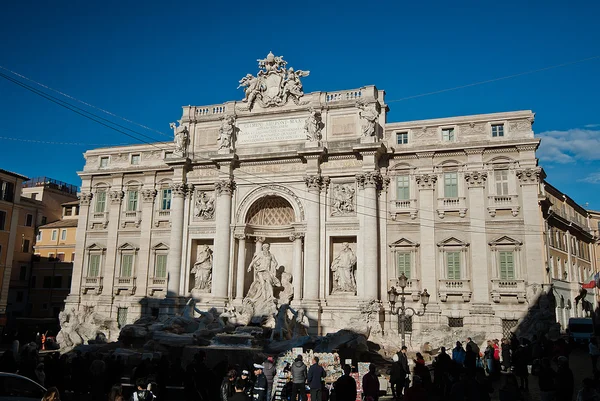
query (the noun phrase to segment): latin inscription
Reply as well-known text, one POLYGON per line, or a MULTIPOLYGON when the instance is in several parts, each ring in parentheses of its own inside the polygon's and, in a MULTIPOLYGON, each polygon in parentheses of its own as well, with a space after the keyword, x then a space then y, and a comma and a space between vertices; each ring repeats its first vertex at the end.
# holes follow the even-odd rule
POLYGON ((304 130, 304 124, 305 120, 301 118, 292 118, 292 119, 264 121, 256 122, 237 122, 238 131, 236 144, 240 145, 278 141, 303 140, 307 139, 304 130))

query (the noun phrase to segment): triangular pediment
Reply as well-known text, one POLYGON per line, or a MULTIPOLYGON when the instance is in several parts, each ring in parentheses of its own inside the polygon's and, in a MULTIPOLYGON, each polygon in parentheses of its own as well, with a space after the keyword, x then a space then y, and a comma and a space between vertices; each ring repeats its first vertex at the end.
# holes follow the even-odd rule
POLYGON ((440 247, 462 246, 467 246, 470 244, 454 237, 450 237, 436 244, 440 247))
POLYGON ((406 238, 402 238, 388 245, 392 248, 401 247, 418 247, 419 243, 414 242, 406 238))
POLYGON ((102 251, 106 250, 106 248, 96 243, 94 243, 85 248, 87 249, 85 250, 92 251, 102 251))
POLYGON ((519 245, 519 246, 523 244, 522 242, 512 238, 508 236, 503 236, 489 242, 489 245, 519 245))
POLYGON ((169 250, 169 246, 161 242, 157 244, 152 247, 153 250, 169 250))
POLYGON ((119 246, 118 250, 123 251, 134 251, 140 249, 130 243, 125 243, 120 246, 119 246))

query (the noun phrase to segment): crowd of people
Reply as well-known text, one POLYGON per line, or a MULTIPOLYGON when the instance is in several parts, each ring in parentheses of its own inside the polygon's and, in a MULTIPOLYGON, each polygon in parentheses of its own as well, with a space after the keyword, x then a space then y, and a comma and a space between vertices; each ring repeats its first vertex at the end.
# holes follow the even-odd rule
MULTIPOLYGON (((531 381, 536 379, 541 401, 572 401, 575 395, 577 401, 600 401, 600 374, 597 364, 600 357, 600 349, 595 339, 590 340, 588 351, 590 356, 593 377, 584 380, 581 388, 576 394, 574 376, 568 362, 572 345, 563 340, 551 341, 544 337, 538 339, 534 336, 531 341, 515 338, 488 341, 482 348, 469 337, 463 342, 458 341, 451 351, 441 348, 430 365, 421 353, 409 357, 406 346, 393 356, 391 365, 371 365, 360 383, 363 401, 376 401, 388 388, 380 388, 381 373, 388 373, 392 396, 395 400, 410 401, 423 401, 435 399, 454 401, 486 401, 491 399, 495 390, 500 401, 526 400, 531 381)), ((122 356, 74 352, 70 354, 46 353, 41 357, 37 344, 33 342, 21 347, 16 340, 0 359, 0 371, 19 374, 33 380, 48 389, 44 401, 68 400, 117 401, 146 401, 167 399, 167 387, 179 388, 186 400, 215 401, 272 401, 276 391, 276 369, 273 357, 268 357, 264 362, 240 366, 223 361, 209 369, 206 363, 206 354, 200 350, 183 370, 181 359, 170 360, 165 354, 159 359, 144 359, 133 364, 122 356)), ((326 373, 316 356, 307 364, 299 354, 294 362, 285 366, 283 382, 279 383, 281 401, 307 401, 307 389, 312 401, 355 401, 357 397, 357 383, 349 365, 343 366, 343 374, 334 382, 325 383, 326 373)))

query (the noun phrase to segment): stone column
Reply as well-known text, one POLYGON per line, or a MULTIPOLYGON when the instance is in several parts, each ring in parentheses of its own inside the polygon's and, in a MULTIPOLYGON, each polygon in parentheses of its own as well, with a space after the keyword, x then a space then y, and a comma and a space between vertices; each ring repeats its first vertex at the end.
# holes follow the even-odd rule
POLYGON ((69 295, 67 298, 66 303, 78 303, 81 292, 81 281, 85 274, 84 274, 86 267, 84 263, 84 259, 86 243, 87 238, 86 234, 88 226, 90 207, 93 197, 92 193, 83 191, 78 195, 80 212, 76 232, 76 238, 80 239, 76 241, 75 256, 75 261, 73 265, 72 283, 69 295))
POLYGON ((290 236, 290 240, 293 241, 294 252, 292 272, 294 293, 294 300, 302 299, 302 258, 302 234, 298 233, 293 234, 295 235, 290 236))
POLYGON ((223 179, 215 183, 216 198, 216 219, 215 217, 216 230, 214 244, 214 258, 212 280, 212 296, 225 301, 228 297, 228 291, 230 251, 230 235, 231 215, 232 193, 236 184, 230 179, 223 179))
POLYGON ((322 182, 322 177, 319 174, 315 175, 309 175, 305 177, 305 181, 308 191, 306 202, 306 217, 307 221, 305 241, 305 273, 303 283, 303 300, 316 301, 319 299, 320 275, 320 193, 322 182))
MULTIPOLYGON (((121 211, 122 201, 124 197, 124 193, 121 189, 110 191, 108 194, 110 204, 109 206, 107 233, 108 231, 106 247, 106 259, 101 261, 102 266, 100 275, 103 277, 103 290, 101 295, 102 301, 111 304, 113 300, 114 282, 115 277, 118 277, 120 273, 120 264, 118 248, 118 232, 120 227, 121 211)), ((118 188, 122 188, 122 176, 113 181, 114 187, 118 188)))
POLYGON ((378 300, 378 204, 377 191, 381 184, 382 178, 380 172, 370 172, 356 175, 357 182, 360 188, 363 189, 364 199, 364 224, 361 228, 363 239, 361 242, 363 246, 363 263, 362 272, 357 271, 357 278, 363 282, 364 293, 364 298, 368 300, 374 299, 378 300))
POLYGON ((182 240, 184 237, 183 229, 184 221, 184 204, 185 196, 187 192, 187 187, 185 183, 180 182, 171 184, 171 224, 170 247, 167 259, 168 284, 167 289, 168 296, 173 297, 177 297, 183 295, 180 288, 182 259, 182 240))
POLYGON ((236 234, 235 237, 238 241, 237 271, 236 276, 236 293, 235 291, 236 300, 241 301, 243 299, 245 272, 246 248, 246 234, 236 234))
MULTIPOLYGON (((430 296, 430 303, 437 302, 438 296, 438 285, 436 273, 436 255, 435 230, 434 226, 435 218, 434 192, 437 179, 436 174, 422 174, 415 177, 419 192, 419 207, 420 239, 420 264, 421 272, 420 277, 422 281, 421 290, 428 289, 430 296)), ((433 308, 427 307, 431 310, 433 308)))

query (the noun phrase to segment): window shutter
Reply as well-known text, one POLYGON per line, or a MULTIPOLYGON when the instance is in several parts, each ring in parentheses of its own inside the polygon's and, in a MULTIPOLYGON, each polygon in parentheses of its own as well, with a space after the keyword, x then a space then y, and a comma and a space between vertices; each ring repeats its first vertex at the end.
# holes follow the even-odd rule
POLYGON ((403 272, 407 278, 411 279, 411 256, 410 252, 397 252, 397 266, 398 278, 403 272))
POLYGON ((132 273, 132 269, 133 255, 124 255, 122 256, 121 277, 131 277, 132 273))
POLYGON ((155 272, 155 277, 160 278, 165 278, 166 276, 166 269, 167 255, 156 255, 155 272))

